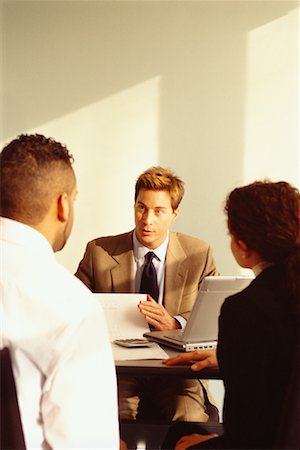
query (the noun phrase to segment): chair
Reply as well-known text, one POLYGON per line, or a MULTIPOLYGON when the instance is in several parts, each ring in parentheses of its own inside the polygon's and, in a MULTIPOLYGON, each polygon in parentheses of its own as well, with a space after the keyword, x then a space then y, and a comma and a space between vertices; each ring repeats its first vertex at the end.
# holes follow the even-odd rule
POLYGON ((11 363, 10 353, 8 348, 4 348, 0 350, 0 381, 1 385, 0 389, 1 395, 1 417, 0 440, 0 448, 7 450, 26 450, 25 442, 19 408, 14 378, 11 363))
POLYGON ((160 449, 166 438, 169 434, 170 430, 173 430, 174 426, 181 428, 181 426, 197 427, 199 431, 205 434, 213 433, 222 434, 223 430, 223 426, 219 421, 219 416, 217 408, 209 402, 208 396, 205 388, 199 380, 202 386, 205 400, 206 412, 209 416, 209 422, 172 422, 165 420, 152 397, 145 391, 138 408, 137 420, 120 420, 120 431, 121 437, 127 444, 129 450, 134 450, 139 448, 154 449, 160 449))
MULTIPOLYGON (((164 420, 162 413, 158 409, 156 404, 152 397, 144 390, 142 399, 140 402, 138 409, 137 420, 143 420, 141 421, 148 420, 153 421, 164 420)), ((203 391, 205 407, 205 411, 208 416, 208 421, 216 423, 220 421, 218 408, 215 405, 211 404, 208 398, 207 390, 199 378, 199 382, 203 391)))

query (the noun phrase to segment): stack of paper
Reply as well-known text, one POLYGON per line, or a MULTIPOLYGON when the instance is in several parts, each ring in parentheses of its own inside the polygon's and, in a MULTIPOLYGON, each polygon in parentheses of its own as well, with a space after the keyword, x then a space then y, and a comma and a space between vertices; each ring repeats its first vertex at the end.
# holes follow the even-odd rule
POLYGON ((138 307, 139 301, 148 299, 145 294, 134 294, 102 293, 100 294, 95 294, 103 309, 106 317, 108 329, 114 357, 115 360, 153 359, 167 359, 168 355, 158 344, 154 344, 150 347, 134 348, 126 348, 113 343, 115 339, 126 339, 143 338, 143 334, 149 330, 149 326, 140 312, 138 307))

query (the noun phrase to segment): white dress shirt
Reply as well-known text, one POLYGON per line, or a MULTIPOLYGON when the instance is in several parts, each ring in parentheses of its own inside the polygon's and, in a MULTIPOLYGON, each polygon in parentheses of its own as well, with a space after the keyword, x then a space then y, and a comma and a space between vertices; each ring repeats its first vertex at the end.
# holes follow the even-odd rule
POLYGON ((0 347, 8 346, 11 353, 21 415, 27 449, 102 449, 119 449, 119 440, 116 381, 115 369, 103 311, 90 292, 81 282, 56 261, 52 248, 44 236, 32 228, 10 219, 0 218, 2 270, 1 277, 1 298, 2 328, 0 347))
MULTIPOLYGON (((163 305, 164 290, 165 274, 165 265, 166 255, 169 239, 169 232, 166 238, 160 246, 153 250, 151 250, 154 254, 152 261, 156 271, 157 276, 157 280, 159 288, 159 297, 157 301, 160 305, 163 305)), ((150 249, 142 245, 138 240, 134 230, 133 237, 133 244, 134 266, 134 292, 140 292, 140 287, 142 274, 145 262, 145 256, 150 250, 150 249)), ((182 329, 186 326, 186 319, 179 315, 174 317, 179 323, 182 329)))

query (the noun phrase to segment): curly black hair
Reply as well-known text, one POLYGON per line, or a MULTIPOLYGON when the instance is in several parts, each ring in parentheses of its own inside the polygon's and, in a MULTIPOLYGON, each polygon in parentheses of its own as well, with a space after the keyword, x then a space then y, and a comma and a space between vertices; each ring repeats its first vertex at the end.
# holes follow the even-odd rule
POLYGON ((1 179, 0 208, 0 212, 2 216, 21 221, 33 225, 38 223, 44 216, 49 206, 50 198, 59 191, 65 191, 69 193, 74 186, 74 182, 75 178, 72 166, 74 159, 67 147, 51 138, 48 138, 40 134, 22 134, 5 146, 0 154, 0 175, 1 179))

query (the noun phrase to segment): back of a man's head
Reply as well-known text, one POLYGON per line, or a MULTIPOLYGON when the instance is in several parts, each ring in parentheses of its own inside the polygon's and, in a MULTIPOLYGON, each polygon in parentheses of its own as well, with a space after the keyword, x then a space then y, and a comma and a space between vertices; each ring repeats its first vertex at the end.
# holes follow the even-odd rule
POLYGON ((75 176, 72 168, 73 158, 66 147, 51 138, 47 138, 39 134, 29 135, 24 134, 19 136, 4 147, 0 155, 0 181, 1 185, 0 200, 0 215, 33 226, 41 222, 45 216, 51 204, 53 197, 61 192, 65 192, 70 194, 75 185, 75 176))

